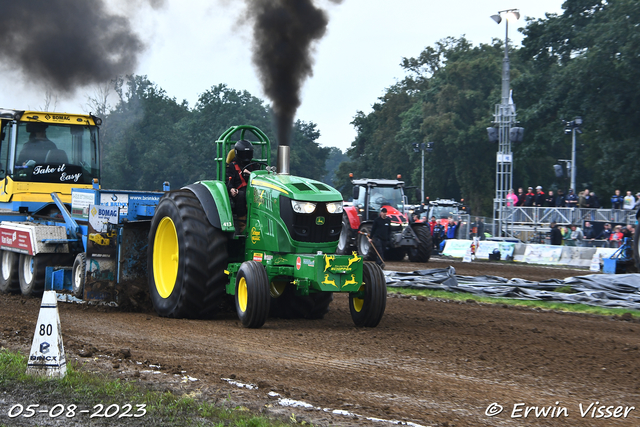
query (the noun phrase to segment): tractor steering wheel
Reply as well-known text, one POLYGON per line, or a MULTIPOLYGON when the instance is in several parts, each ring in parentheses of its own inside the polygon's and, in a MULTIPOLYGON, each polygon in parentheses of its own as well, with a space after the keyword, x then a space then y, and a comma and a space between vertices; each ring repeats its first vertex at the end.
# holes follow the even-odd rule
POLYGON ((381 197, 376 198, 374 202, 382 207, 387 201, 384 197, 380 196, 381 197))

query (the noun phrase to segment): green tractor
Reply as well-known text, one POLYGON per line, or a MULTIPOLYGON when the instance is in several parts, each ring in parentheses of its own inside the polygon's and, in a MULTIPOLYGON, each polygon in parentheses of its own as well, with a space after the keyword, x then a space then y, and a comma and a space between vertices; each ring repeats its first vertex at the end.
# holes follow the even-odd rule
POLYGON ((278 168, 270 166, 270 142, 262 131, 252 126, 235 126, 227 130, 216 142, 216 180, 205 180, 165 194, 160 201, 153 217, 149 237, 148 261, 150 294, 155 310, 160 316, 184 318, 207 318, 215 315, 229 295, 234 295, 236 310, 243 327, 260 328, 270 316, 289 318, 322 318, 327 311, 335 292, 348 292, 351 317, 357 326, 374 327, 381 321, 386 305, 386 285, 383 272, 375 263, 365 262, 358 254, 340 255, 335 254, 341 230, 343 210, 341 193, 321 182, 289 175, 289 147, 278 147, 278 168), (238 140, 249 140, 254 148, 253 163, 260 166, 250 176, 246 191, 248 213, 244 230, 239 227, 225 183, 227 164, 232 160, 234 145, 238 140))

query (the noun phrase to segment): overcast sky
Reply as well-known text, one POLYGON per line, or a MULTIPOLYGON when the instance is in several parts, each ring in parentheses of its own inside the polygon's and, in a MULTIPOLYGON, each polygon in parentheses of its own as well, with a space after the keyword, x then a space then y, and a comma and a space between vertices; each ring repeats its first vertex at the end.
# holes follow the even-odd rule
MULTIPOLYGON (((518 45, 523 38, 516 28, 524 26, 526 17, 543 18, 546 13, 561 13, 562 0, 515 1, 507 0, 463 0, 445 1, 423 0, 345 0, 339 6, 324 0, 318 0, 317 4, 327 9, 330 20, 327 33, 316 45, 314 75, 304 83, 301 104, 296 118, 316 123, 321 134, 320 143, 324 146, 336 146, 342 149, 348 148, 355 137, 355 131, 350 123, 357 111, 370 112, 373 105, 386 89, 404 76, 400 64, 403 57, 415 57, 426 47, 447 36, 459 37, 464 35, 475 44, 490 43, 492 38, 505 39, 505 23, 498 25, 489 17, 501 10, 519 8, 522 16, 518 23, 509 25, 509 37, 518 45)), ((186 99, 192 107, 202 92, 222 82, 237 90, 246 90, 255 96, 266 100, 251 60, 251 30, 239 20, 244 2, 237 0, 215 1, 197 0, 165 0, 165 6, 158 10, 139 8, 132 18, 134 27, 148 47, 140 59, 136 74, 143 74, 179 101, 186 99)), ((24 109, 42 107, 44 98, 40 90, 29 89, 29 84, 5 78, 0 81, 2 107, 24 109)), ((87 89, 79 92, 75 99, 58 99, 57 111, 79 112, 87 89)), ((123 0, 112 0, 116 11, 122 13, 123 0)))

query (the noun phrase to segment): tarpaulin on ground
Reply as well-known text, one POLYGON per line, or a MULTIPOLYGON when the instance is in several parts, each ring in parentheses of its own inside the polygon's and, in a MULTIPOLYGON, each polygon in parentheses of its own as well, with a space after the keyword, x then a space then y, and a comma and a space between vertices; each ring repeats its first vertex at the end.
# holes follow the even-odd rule
POLYGON ((577 303, 612 308, 626 308, 640 310, 640 274, 628 274, 608 275, 596 274, 566 278, 565 280, 554 279, 537 282, 520 279, 509 279, 493 276, 462 276, 456 275, 453 266, 446 269, 436 269, 420 270, 409 273, 390 271, 384 271, 388 287, 403 287, 417 289, 441 290, 460 293, 464 292, 487 297, 499 297, 528 300, 539 300, 569 303, 577 303), (556 288, 570 286, 574 293, 556 292, 556 288))

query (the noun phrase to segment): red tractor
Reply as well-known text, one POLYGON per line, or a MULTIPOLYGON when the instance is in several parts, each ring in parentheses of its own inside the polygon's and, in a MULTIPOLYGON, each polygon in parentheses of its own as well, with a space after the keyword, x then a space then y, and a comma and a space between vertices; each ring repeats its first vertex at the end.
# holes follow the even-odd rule
POLYGON ((403 189, 405 182, 397 180, 373 179, 352 179, 353 189, 353 206, 344 206, 342 229, 337 250, 338 254, 350 254, 355 250, 366 259, 373 259, 374 252, 368 239, 372 224, 383 206, 387 209, 387 214, 391 221, 392 235, 388 246, 385 250, 384 259, 390 261, 401 261, 407 254, 412 262, 428 262, 432 251, 432 243, 430 229, 427 224, 417 223, 410 224, 405 212, 406 200, 403 189))

